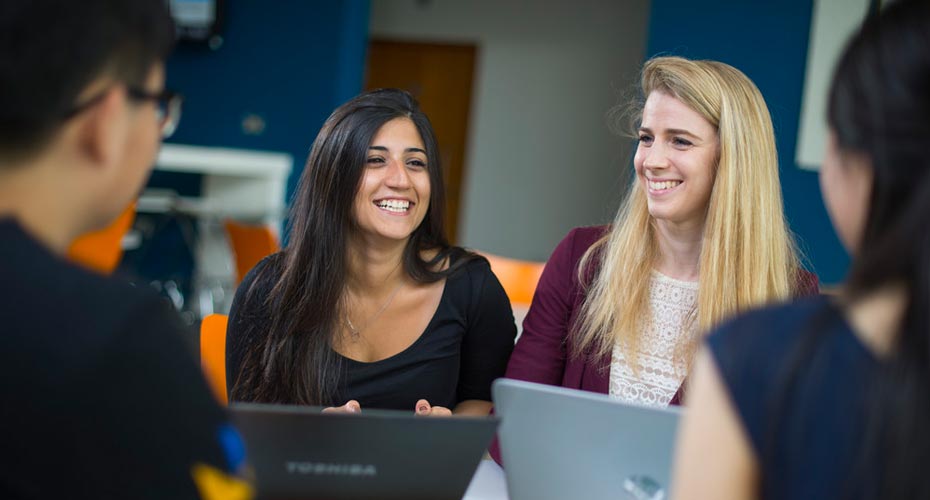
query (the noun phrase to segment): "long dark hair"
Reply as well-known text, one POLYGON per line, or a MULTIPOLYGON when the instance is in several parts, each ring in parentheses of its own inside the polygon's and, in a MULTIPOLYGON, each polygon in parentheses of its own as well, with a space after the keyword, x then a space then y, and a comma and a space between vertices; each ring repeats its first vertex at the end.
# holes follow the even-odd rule
POLYGON ((79 98, 92 82, 105 75, 128 85, 143 85, 154 64, 164 62, 174 44, 175 29, 167 2, 160 0, 115 1, 111 0, 3 0, 0 4, 0 128, 0 152, 5 158, 0 163, 0 169, 15 164, 15 160, 34 154, 47 144, 77 107, 79 98))
POLYGON ((894 349, 884 361, 868 409, 866 435, 878 437, 872 450, 882 462, 880 487, 881 498, 930 498, 930 483, 926 478, 926 467, 930 460, 930 277, 930 69, 930 2, 923 0, 895 2, 878 14, 870 17, 850 42, 837 67, 829 101, 828 119, 841 150, 864 153, 872 161, 873 179, 866 224, 850 274, 844 302, 852 304, 883 286, 900 283, 907 292, 907 302, 894 339, 894 349))
POLYGON ((364 173, 369 146, 381 126, 396 118, 409 118, 416 127, 425 146, 431 189, 429 208, 422 223, 413 232, 404 250, 403 265, 407 274, 419 283, 435 282, 451 274, 471 257, 459 258, 446 270, 436 270, 453 250, 445 236, 443 220, 445 201, 443 180, 437 141, 429 120, 409 93, 396 89, 381 89, 362 94, 337 108, 326 121, 314 142, 292 203, 290 215, 290 242, 265 270, 278 278, 268 296, 259 298, 270 313, 267 334, 246 353, 241 373, 232 390, 232 399, 277 403, 321 405, 342 404, 332 400, 342 371, 341 359, 331 348, 340 324, 341 300, 347 278, 348 241, 355 224, 352 207, 364 173), (424 250, 438 251, 430 260, 423 260, 424 250))
MULTIPOLYGON (((870 159, 873 179, 865 225, 857 250, 839 306, 846 309, 888 285, 904 286, 908 300, 894 335, 893 349, 879 364, 877 376, 856 387, 866 396, 858 457, 852 457, 854 468, 838 496, 862 498, 930 498, 930 483, 925 480, 925 468, 930 459, 930 269, 930 158, 926 146, 930 133, 930 2, 926 0, 903 0, 871 14, 849 42, 836 68, 830 91, 827 117, 840 150, 864 155, 870 159)), ((837 318, 830 310, 823 310, 808 322, 802 341, 782 370, 780 389, 771 407, 776 418, 770 422, 765 460, 774 460, 780 422, 793 391, 801 390, 799 373, 806 369, 815 374, 823 368, 827 353, 818 348, 821 340, 835 329, 837 318)), ((797 435, 790 445, 804 446, 797 435)))

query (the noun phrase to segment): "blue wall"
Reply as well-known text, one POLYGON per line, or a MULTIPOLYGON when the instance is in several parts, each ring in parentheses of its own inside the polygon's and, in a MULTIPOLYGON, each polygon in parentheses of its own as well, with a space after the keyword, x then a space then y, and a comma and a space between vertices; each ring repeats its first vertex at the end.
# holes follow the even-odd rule
POLYGON ((806 64, 808 40, 812 11, 812 0, 789 0, 759 2, 740 0, 708 0, 700 3, 689 0, 652 0, 647 56, 672 55, 720 60, 739 68, 757 84, 765 98, 773 118, 780 161, 780 170, 787 217, 812 268, 825 284, 835 284, 843 280, 848 264, 848 257, 836 237, 822 202, 816 173, 799 169, 794 161, 806 64))
POLYGON ((368 28, 369 0, 324 1, 320 0, 229 0, 226 5, 222 46, 214 51, 204 45, 180 44, 167 63, 167 86, 185 95, 183 119, 171 142, 188 144, 269 150, 288 152, 294 157, 294 169, 288 188, 289 197, 299 177, 311 144, 323 122, 334 108, 362 90, 368 28), (261 135, 248 135, 242 131, 242 119, 251 113, 262 117, 267 127, 261 135))

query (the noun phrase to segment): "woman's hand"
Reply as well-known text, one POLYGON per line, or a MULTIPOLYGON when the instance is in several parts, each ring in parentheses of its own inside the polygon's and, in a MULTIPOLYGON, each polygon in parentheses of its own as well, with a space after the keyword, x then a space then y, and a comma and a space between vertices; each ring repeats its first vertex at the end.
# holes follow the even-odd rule
POLYGON ((350 400, 345 404, 341 406, 337 407, 329 407, 322 409, 323 413, 360 413, 361 409, 360 404, 355 400, 350 400))
POLYGON ((438 417, 447 417, 452 415, 452 411, 447 408, 439 406, 431 406, 428 400, 422 399, 416 403, 415 409, 415 413, 417 416, 438 417))

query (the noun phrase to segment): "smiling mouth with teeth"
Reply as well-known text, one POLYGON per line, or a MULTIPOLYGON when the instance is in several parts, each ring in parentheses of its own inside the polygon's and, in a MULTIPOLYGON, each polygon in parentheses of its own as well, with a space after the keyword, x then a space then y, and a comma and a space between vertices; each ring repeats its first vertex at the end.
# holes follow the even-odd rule
POLYGON ((411 205, 411 202, 404 200, 378 200, 374 204, 380 208, 380 209, 395 213, 404 213, 408 211, 411 205))
POLYGON ((683 181, 662 181, 658 182, 652 181, 647 181, 648 186, 650 190, 657 191, 663 191, 671 189, 680 185, 683 181))

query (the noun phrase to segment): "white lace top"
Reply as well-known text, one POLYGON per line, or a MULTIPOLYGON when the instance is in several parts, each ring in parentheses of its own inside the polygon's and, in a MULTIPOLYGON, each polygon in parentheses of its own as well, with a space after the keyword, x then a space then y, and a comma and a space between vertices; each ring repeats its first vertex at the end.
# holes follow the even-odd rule
POLYGON ((609 381, 609 393, 611 397, 635 404, 664 407, 670 403, 685 377, 685 368, 676 366, 675 359, 676 349, 679 339, 692 337, 694 326, 688 327, 688 319, 696 305, 699 283, 676 280, 654 271, 650 286, 650 297, 651 321, 644 324, 644 329, 641 333, 638 354, 639 373, 637 377, 618 344, 613 350, 609 381))

